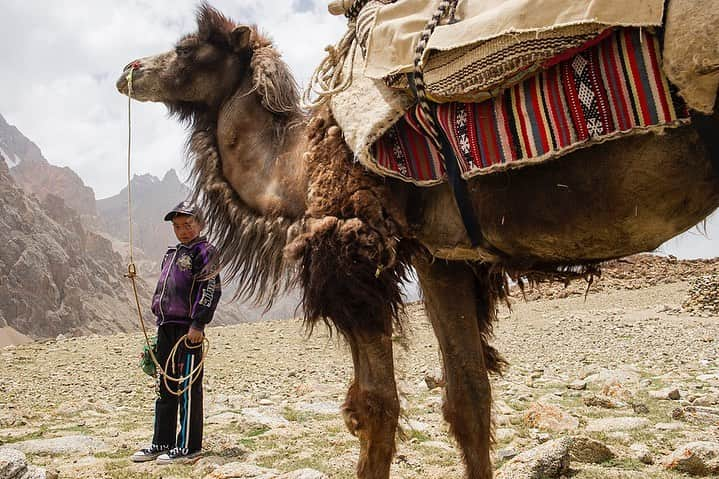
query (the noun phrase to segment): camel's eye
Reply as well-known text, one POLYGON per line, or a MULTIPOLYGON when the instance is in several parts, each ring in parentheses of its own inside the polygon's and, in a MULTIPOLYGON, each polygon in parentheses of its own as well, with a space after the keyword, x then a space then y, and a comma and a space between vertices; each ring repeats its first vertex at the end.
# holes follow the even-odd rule
POLYGON ((187 57, 192 54, 193 50, 193 48, 188 46, 179 46, 175 48, 175 50, 176 54, 181 57, 187 57))

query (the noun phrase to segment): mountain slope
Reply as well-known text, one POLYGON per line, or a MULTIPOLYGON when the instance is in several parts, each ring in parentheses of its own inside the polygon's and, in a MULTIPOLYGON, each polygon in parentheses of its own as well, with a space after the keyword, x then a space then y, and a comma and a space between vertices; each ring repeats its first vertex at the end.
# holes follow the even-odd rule
POLYGON ((83 215, 95 215, 95 197, 93 189, 86 186, 80 177, 70 167, 60 167, 50 164, 43 156, 39 148, 15 127, 8 124, 0 114, 0 155, 5 158, 4 163, 10 168, 10 172, 17 183, 27 191, 36 195, 41 201, 50 195, 62 198, 65 204, 83 215))
MULTIPOLYGON (((112 250, 110 241, 84 228, 77 213, 65 205, 63 199, 49 193, 41 203, 36 197, 28 195, 12 178, 4 155, 0 155, 0 242, 3 246, 0 250, 0 327, 9 326, 20 333, 36 338, 55 336, 60 333, 68 334, 105 333, 134 330, 136 321, 129 286, 123 276, 125 269, 120 256, 112 250)), ((143 304, 149 304, 148 287, 142 282, 143 304)))
MULTIPOLYGON (((177 243, 171 229, 163 220, 164 215, 177 204, 187 198, 190 193, 189 188, 180 181, 174 169, 167 172, 162 180, 148 174, 134 176, 131 181, 133 209, 132 213, 133 225, 134 246, 140 248, 150 260, 159 261, 166 250, 168 245, 177 243)), ((128 224, 127 211, 128 207, 127 186, 116 195, 97 201, 97 211, 100 218, 100 228, 112 236, 122 240, 128 240, 128 224)))

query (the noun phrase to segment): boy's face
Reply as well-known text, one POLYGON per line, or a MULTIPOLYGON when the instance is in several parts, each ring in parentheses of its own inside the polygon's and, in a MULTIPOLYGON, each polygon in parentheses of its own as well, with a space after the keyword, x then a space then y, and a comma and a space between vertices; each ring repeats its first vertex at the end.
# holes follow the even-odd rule
POLYGON ((188 244, 198 237, 202 229, 195 217, 188 215, 177 215, 172 220, 174 232, 179 241, 184 244, 188 244))

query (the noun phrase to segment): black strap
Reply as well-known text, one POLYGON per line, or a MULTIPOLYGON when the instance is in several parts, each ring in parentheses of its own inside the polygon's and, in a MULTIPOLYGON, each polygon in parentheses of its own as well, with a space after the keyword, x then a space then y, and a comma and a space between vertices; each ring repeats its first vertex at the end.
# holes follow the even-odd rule
MULTIPOLYGON (((466 181, 462 178, 457 159, 445 132, 440 126, 435 103, 429 103, 430 108, 436 127, 441 155, 444 161, 450 187, 452 191, 466 231, 470 239, 472 247, 479 247, 498 256, 502 253, 490 243, 483 234, 470 197, 466 181)), ((417 92, 414 74, 408 73, 408 83, 417 98, 417 92)))

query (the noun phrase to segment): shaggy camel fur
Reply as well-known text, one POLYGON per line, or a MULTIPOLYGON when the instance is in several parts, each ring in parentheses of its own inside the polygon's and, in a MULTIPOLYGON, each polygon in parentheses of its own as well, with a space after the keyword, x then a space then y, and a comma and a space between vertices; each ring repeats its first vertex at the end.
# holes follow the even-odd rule
POLYGON ((342 410, 348 429, 361 440, 357 476, 362 479, 388 479, 394 448, 399 408, 393 367, 392 330, 401 326, 399 282, 410 265, 417 268, 429 316, 441 347, 446 381, 444 416, 462 452, 469 479, 491 479, 491 390, 488 373, 501 369, 503 361, 489 343, 496 302, 506 294, 504 271, 539 272, 561 276, 573 273, 560 267, 586 265, 652 248, 701 220, 719 205, 719 160, 719 146, 704 139, 719 132, 717 118, 697 118, 694 125, 657 135, 636 136, 577 152, 548 164, 470 181, 469 188, 485 236, 501 252, 488 262, 475 261, 488 255, 471 247, 452 196, 447 186, 420 189, 367 174, 355 163, 328 111, 314 111, 312 120, 300 110, 297 86, 272 44, 253 27, 236 24, 205 4, 198 9, 198 30, 180 40, 173 50, 132 62, 118 81, 118 90, 127 95, 127 70, 133 69, 133 98, 164 103, 180 120, 189 123, 189 151, 198 199, 207 212, 209 229, 221 252, 219 259, 229 276, 240 280, 240 297, 269 302, 285 287, 299 281, 304 290, 303 304, 309 327, 321 319, 335 326, 350 345, 355 373, 342 410))

